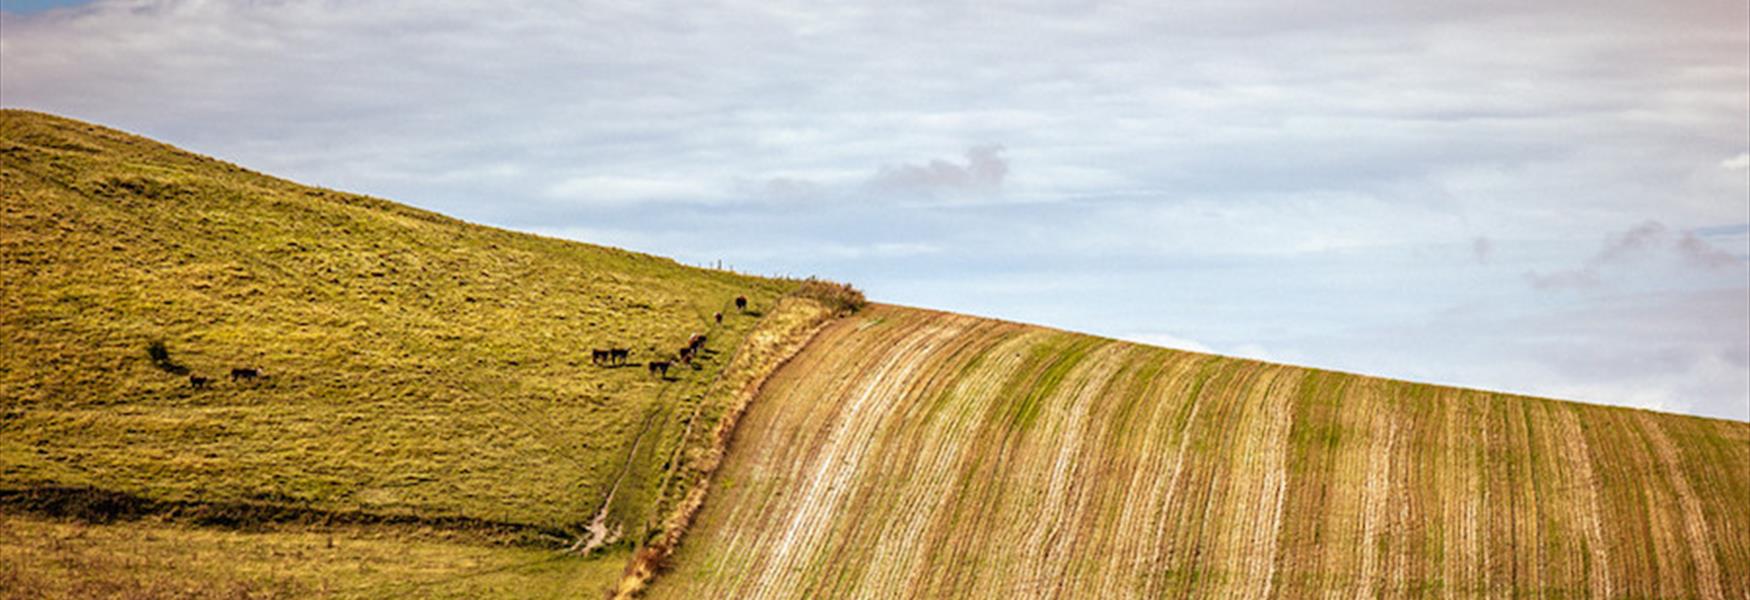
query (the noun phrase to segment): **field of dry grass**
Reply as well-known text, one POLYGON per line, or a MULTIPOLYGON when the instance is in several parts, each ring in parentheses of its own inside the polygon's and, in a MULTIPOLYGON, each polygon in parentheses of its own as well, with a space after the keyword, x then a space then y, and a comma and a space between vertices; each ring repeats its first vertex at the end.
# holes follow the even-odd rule
MULTIPOLYGON (((598 588, 612 585, 631 547, 654 535, 697 478, 685 460, 711 450, 707 436, 738 395, 732 385, 776 364, 768 355, 826 317, 836 289, 821 282, 777 280, 684 266, 664 258, 474 225, 383 200, 300 185, 107 128, 43 114, 0 110, 0 452, 0 524, 18 532, 48 525, 92 529, 87 538, 127 545, 147 543, 116 532, 201 541, 218 530, 270 529, 259 541, 335 526, 359 528, 363 540, 387 535, 497 549, 514 561, 531 549, 551 553, 608 531, 606 552, 598 588), (670 357, 699 331, 710 335, 695 369, 678 366, 662 379, 641 368, 646 361, 670 357), (614 369, 592 363, 592 348, 629 347, 628 364, 614 369), (232 380, 230 370, 259 369, 256 380, 232 380), (738 294, 751 300, 745 314, 732 306, 738 294), (191 385, 190 374, 212 380, 204 388, 191 385)), ((332 579, 272 556, 244 553, 210 565, 213 554, 194 543, 163 546, 164 561, 187 560, 190 566, 165 573, 272 570, 301 585, 332 579)), ((62 545, 29 553, 46 561, 62 545)), ((25 542, 30 536, 9 536, 0 546, 25 542)))
POLYGON ((386 597, 461 598, 505 597, 528 598, 572 598, 600 596, 603 582, 614 580, 629 553, 620 549, 592 559, 533 548, 487 546, 425 532, 348 527, 245 532, 225 528, 191 527, 146 520, 98 525, 13 515, 0 521, 0 598, 154 599, 159 598, 381 598, 386 597))
POLYGON ((1750 585, 1750 424, 1432 386, 1162 349, 971 317, 879 305, 830 326, 770 380, 743 420, 705 508, 650 594, 658 598, 957 597, 1335 597, 1484 596, 1745 598, 1750 585))

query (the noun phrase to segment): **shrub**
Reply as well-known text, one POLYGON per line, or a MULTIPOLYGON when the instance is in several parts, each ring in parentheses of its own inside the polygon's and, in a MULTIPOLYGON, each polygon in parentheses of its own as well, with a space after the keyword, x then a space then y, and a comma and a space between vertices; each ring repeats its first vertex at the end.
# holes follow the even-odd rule
POLYGON ((867 305, 867 300, 862 292, 849 284, 829 281, 813 277, 810 277, 801 281, 798 287, 793 293, 797 296, 816 300, 840 315, 854 313, 867 305))

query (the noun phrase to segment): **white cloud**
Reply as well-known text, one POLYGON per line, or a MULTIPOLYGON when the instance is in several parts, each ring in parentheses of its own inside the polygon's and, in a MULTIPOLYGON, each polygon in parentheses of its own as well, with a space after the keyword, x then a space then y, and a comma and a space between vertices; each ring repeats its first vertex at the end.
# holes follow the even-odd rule
POLYGON ((1750 169, 1750 153, 1741 153, 1736 156, 1720 162, 1721 167, 1730 170, 1743 170, 1750 169))

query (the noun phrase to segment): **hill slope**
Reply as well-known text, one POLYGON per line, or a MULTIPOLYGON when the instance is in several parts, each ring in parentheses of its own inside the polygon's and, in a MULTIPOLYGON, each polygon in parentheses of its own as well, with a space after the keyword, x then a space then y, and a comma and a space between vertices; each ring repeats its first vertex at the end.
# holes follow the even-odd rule
POLYGON ((1439 387, 1155 348, 971 317, 884 306, 833 324, 770 381, 742 422, 706 507, 651 591, 655 597, 1256 597, 1478 595, 1743 598, 1750 590, 1750 424, 1439 387))
POLYGON ((240 525, 293 521, 430 528, 558 548, 614 529, 635 538, 660 522, 685 483, 683 440, 699 443, 738 383, 775 364, 774 345, 802 334, 826 313, 812 301, 785 297, 797 283, 682 266, 668 259, 478 226, 386 201, 298 185, 107 128, 37 113, 0 110, 0 419, 0 508, 102 520, 162 512, 205 523, 240 525), (710 334, 696 371, 679 367, 660 379, 639 366, 671 355, 698 331, 710 334), (592 364, 592 348, 630 348, 623 368, 592 364), (259 379, 231 379, 234 368, 258 369, 259 379), (746 314, 731 305, 739 294, 753 303, 746 314), (189 375, 213 380, 197 389, 189 375), (593 520, 611 496, 605 520, 593 520))
POLYGON ((1750 591, 1750 424, 1421 385, 1155 348, 971 317, 884 306, 821 327, 833 310, 793 283, 685 267, 657 257, 481 227, 376 199, 300 186, 95 125, 33 113, 0 110, 0 489, 0 596, 153 597, 293 595, 471 597, 588 595, 612 579, 631 544, 677 539, 717 470, 708 501, 652 592, 656 597, 979 596, 1563 595, 1738 598, 1750 591), (700 330, 711 336, 700 365, 659 379, 643 369, 593 365, 590 348, 631 347, 630 366, 666 356, 700 330), (554 551, 614 532, 629 540, 599 560, 554 551), (708 316, 744 293, 756 309, 715 324, 708 316), (718 470, 721 443, 739 417, 738 439, 718 470), (237 367, 261 369, 256 380, 226 378, 237 367), (197 389, 189 374, 216 380, 197 389))

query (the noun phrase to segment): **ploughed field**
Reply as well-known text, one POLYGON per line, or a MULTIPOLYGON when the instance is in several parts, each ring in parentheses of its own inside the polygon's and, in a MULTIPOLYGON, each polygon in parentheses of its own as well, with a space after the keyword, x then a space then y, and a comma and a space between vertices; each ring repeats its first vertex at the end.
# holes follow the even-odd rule
POLYGON ((1604 597, 1745 598, 1750 582, 1750 424, 1434 386, 1163 349, 979 318, 876 305, 832 324, 769 381, 742 421, 701 514, 650 592, 660 598, 945 597, 1228 597, 1552 595, 1604 597))

